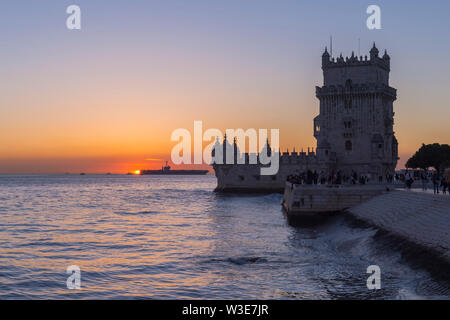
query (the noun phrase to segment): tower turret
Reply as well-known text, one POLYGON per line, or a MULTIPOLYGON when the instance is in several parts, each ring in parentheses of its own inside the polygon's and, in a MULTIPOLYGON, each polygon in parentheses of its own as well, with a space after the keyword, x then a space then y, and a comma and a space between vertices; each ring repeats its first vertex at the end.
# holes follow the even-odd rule
POLYGON ((227 155, 227 149, 229 149, 228 147, 227 134, 225 134, 223 140, 222 148, 223 148, 222 154, 223 158, 223 163, 226 163, 227 155))
POLYGON ((239 153, 240 153, 239 149, 237 145, 237 142, 236 137, 234 137, 233 142, 233 149, 234 163, 238 163, 237 162, 238 157, 240 157, 239 153))
POLYGON ((272 149, 269 143, 269 141, 267 137, 266 142, 262 150, 261 151, 262 154, 266 154, 270 157, 272 154, 272 149))
POLYGON ((322 67, 323 67, 330 63, 330 54, 328 52, 327 47, 325 47, 325 50, 322 56, 322 67))
POLYGON ((376 46, 375 41, 372 48, 370 51, 370 58, 371 60, 375 60, 376 57, 377 59, 379 55, 379 51, 376 46))
POLYGON ((220 148, 222 147, 219 140, 219 137, 216 137, 215 145, 213 146, 211 154, 212 158, 212 164, 217 163, 217 159, 215 159, 216 153, 219 156, 221 152, 220 148))
POLYGON ((387 66, 387 68, 391 69, 390 68, 390 57, 387 52, 387 51, 386 49, 382 58, 385 62, 387 66))

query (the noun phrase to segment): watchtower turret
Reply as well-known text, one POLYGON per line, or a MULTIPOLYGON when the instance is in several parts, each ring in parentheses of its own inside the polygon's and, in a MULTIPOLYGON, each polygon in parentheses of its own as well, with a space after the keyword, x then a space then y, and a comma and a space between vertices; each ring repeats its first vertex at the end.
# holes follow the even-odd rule
POLYGON ((375 61, 378 57, 379 55, 379 51, 376 46, 375 41, 372 48, 370 51, 370 57, 371 61, 375 61))
POLYGON ((323 67, 329 64, 330 62, 330 54, 328 52, 327 47, 325 47, 325 50, 322 56, 322 67, 323 67))

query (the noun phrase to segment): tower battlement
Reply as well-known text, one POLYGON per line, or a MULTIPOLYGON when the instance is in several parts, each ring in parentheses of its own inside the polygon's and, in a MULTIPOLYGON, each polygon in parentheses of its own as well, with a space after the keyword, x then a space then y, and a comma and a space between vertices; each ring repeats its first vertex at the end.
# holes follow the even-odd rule
MULTIPOLYGON (((261 164, 259 154, 255 153, 241 152, 234 138, 233 144, 228 141, 226 134, 221 143, 217 137, 216 143, 212 150, 212 155, 216 159, 210 164, 215 165, 227 164, 227 160, 232 160, 241 165, 255 165, 260 166, 261 164), (221 150, 221 157, 217 157, 216 150, 221 150)), ((283 152, 279 149, 275 150, 271 147, 268 140, 267 141, 262 152, 268 155, 278 156, 280 163, 301 164, 299 163, 315 161, 317 156, 314 148, 310 147, 309 146, 305 152, 302 148, 300 152, 295 151, 295 147, 291 153, 287 150, 283 152)))
POLYGON ((331 85, 320 87, 316 87, 316 96, 319 98, 325 96, 330 96, 338 94, 343 95, 368 94, 383 94, 389 96, 395 100, 397 95, 397 90, 387 85, 371 83, 367 84, 358 84, 347 83, 347 85, 331 85))
POLYGON ((338 58, 331 57, 326 47, 322 57, 322 68, 324 75, 324 85, 344 85, 348 79, 352 79, 352 83, 383 83, 388 85, 389 81, 390 63, 390 56, 388 55, 386 50, 382 57, 379 56, 379 51, 374 43, 373 47, 370 51, 368 56, 355 56, 353 51, 351 56, 344 58, 341 53, 338 58))

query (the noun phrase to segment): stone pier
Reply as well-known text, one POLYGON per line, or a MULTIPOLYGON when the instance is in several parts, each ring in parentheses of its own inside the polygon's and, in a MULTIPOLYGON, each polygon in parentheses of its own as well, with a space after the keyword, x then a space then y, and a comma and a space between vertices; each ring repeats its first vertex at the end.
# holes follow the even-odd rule
POLYGON ((388 192, 389 188, 387 185, 380 185, 376 184, 372 185, 298 185, 286 182, 283 200, 283 206, 287 213, 289 218, 297 218, 301 219, 308 218, 320 218, 333 213, 342 212, 359 204, 369 200, 378 195, 388 192))

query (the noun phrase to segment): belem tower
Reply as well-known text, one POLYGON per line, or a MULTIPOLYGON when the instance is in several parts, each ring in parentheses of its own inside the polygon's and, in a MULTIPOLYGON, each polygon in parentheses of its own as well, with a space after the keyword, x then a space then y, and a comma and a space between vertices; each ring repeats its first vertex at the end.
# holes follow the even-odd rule
POLYGON ((355 174, 369 176, 373 182, 385 182, 387 175, 394 175, 398 157, 398 144, 394 131, 394 118, 393 103, 396 99, 396 89, 389 86, 390 58, 386 50, 381 58, 375 42, 369 56, 357 57, 352 53, 351 57, 343 58, 342 54, 336 58, 331 57, 326 48, 322 56, 323 86, 316 88, 316 96, 319 101, 319 115, 313 119, 313 133, 317 143, 316 149, 305 152, 283 152, 272 150, 268 141, 264 148, 267 153, 277 152, 279 157, 279 172, 271 176, 260 175, 261 163, 249 164, 249 154, 240 152, 235 140, 230 143, 225 135, 222 143, 217 142, 213 150, 222 149, 224 159, 223 164, 212 163, 217 179, 217 191, 283 191, 287 176, 307 170, 322 172, 340 171, 344 175, 355 174), (226 152, 234 152, 234 158, 244 159, 245 164, 225 164, 226 152))

